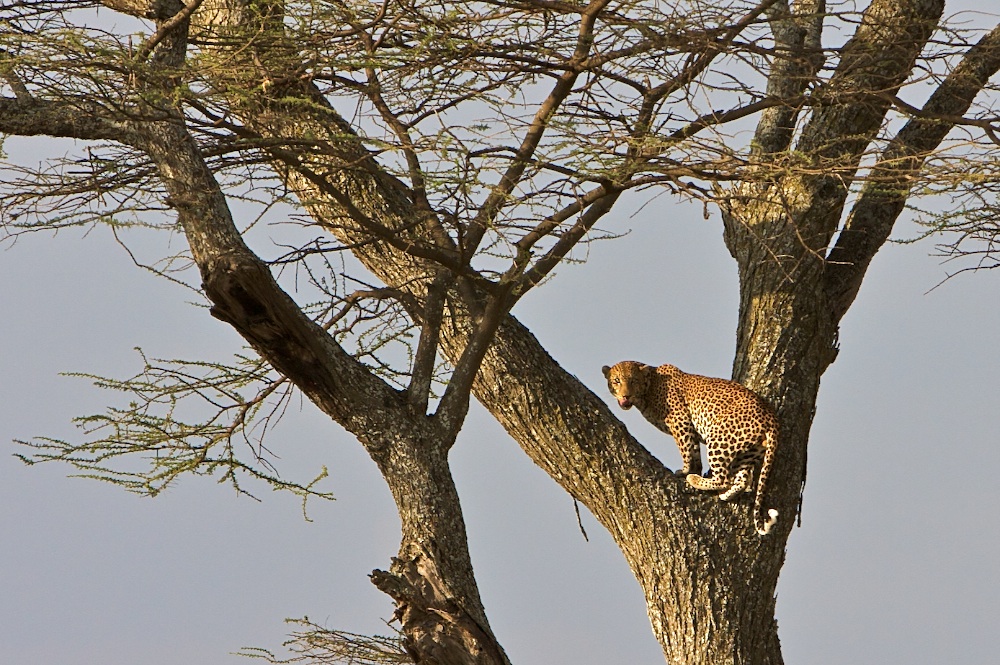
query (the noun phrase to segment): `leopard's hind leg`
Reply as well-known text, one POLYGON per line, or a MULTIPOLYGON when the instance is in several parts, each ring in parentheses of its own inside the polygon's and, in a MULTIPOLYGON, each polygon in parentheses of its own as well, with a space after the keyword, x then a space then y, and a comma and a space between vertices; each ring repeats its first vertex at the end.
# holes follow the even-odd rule
POLYGON ((721 490, 730 488, 734 480, 730 473, 732 458, 724 454, 720 455, 709 448, 709 466, 711 470, 711 476, 706 478, 696 474, 690 474, 686 476, 687 482, 693 487, 700 490, 721 490))
POLYGON ((713 469, 713 475, 708 478, 693 474, 687 475, 687 482, 693 487, 700 490, 725 490, 718 498, 725 501, 730 499, 738 493, 752 490, 753 466, 741 468, 734 477, 727 472, 717 474, 713 469))
POLYGON ((728 488, 732 485, 733 480, 727 470, 720 470, 718 473, 713 467, 711 477, 704 477, 694 474, 687 475, 687 482, 693 487, 700 490, 718 490, 728 488))
POLYGON ((739 493, 752 491, 753 469, 753 465, 744 465, 739 469, 731 486, 724 492, 718 498, 723 501, 728 501, 739 493))
POLYGON ((720 495, 720 500, 729 500, 741 492, 753 492, 753 485, 754 471, 760 463, 762 456, 762 450, 756 447, 749 450, 740 452, 731 466, 731 470, 735 471, 735 478, 730 488, 720 495))
POLYGON ((754 468, 760 456, 756 451, 741 451, 737 453, 726 450, 710 450, 709 456, 712 473, 710 479, 695 475, 687 475, 687 481, 692 487, 702 490, 724 490, 720 496, 720 500, 728 500, 742 492, 752 490, 754 468))

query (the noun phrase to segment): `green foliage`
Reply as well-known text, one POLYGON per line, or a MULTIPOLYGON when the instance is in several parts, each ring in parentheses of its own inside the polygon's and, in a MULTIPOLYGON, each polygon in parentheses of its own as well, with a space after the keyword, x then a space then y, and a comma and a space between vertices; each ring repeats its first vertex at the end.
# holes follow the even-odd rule
POLYGON ((263 660, 273 665, 309 664, 316 665, 343 663, 354 665, 376 665, 410 663, 414 662, 403 647, 403 636, 398 633, 390 637, 361 635, 343 631, 327 629, 312 622, 306 617, 302 619, 289 619, 285 622, 302 626, 304 630, 292 633, 289 639, 282 645, 293 654, 287 658, 279 658, 269 650, 253 647, 245 647, 238 654, 246 657, 263 660))
POLYGON ((109 406, 104 413, 82 416, 73 420, 84 432, 84 442, 73 442, 47 437, 17 442, 31 451, 17 456, 28 464, 52 461, 67 462, 81 472, 75 475, 106 481, 143 496, 156 496, 186 473, 209 476, 230 484, 238 493, 253 496, 243 485, 244 478, 263 482, 275 490, 288 490, 302 497, 304 509, 309 497, 332 499, 332 495, 314 488, 327 474, 325 467, 307 484, 281 478, 263 439, 284 414, 294 389, 284 377, 277 376, 261 358, 238 355, 233 363, 151 359, 139 350, 144 366, 138 375, 122 380, 87 374, 70 374, 91 380, 97 387, 130 396, 126 406, 109 406))
POLYGON ((934 164, 948 177, 926 185, 919 194, 938 204, 934 206, 910 204, 919 232, 914 236, 897 239, 898 243, 905 244, 932 238, 936 240, 935 253, 951 266, 946 279, 965 272, 1000 268, 1000 170, 997 151, 993 150, 993 162, 983 164, 972 164, 963 162, 934 164))

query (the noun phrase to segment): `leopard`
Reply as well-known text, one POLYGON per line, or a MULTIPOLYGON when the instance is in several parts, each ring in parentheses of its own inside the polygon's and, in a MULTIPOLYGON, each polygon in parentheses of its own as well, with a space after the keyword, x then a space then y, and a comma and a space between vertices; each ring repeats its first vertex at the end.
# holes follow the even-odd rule
POLYGON ((627 410, 635 406, 645 419, 675 439, 683 462, 683 468, 674 473, 697 490, 720 491, 719 500, 727 501, 741 493, 752 491, 753 472, 760 465, 753 511, 753 526, 760 536, 768 534, 777 521, 778 511, 771 507, 764 518, 763 499, 778 443, 779 423, 774 411, 759 395, 735 381, 686 373, 669 363, 655 367, 636 361, 622 361, 610 367, 601 367, 610 391, 622 409, 627 410), (701 442, 706 445, 710 470, 710 477, 702 477, 701 442))

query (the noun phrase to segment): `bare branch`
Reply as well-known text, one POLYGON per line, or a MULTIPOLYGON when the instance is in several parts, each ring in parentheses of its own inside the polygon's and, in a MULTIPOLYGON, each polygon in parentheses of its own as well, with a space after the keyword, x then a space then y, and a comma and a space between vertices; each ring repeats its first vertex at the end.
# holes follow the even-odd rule
POLYGON ((620 191, 612 190, 589 207, 580 215, 576 223, 566 232, 562 234, 560 238, 546 254, 537 260, 533 266, 523 274, 514 290, 515 295, 519 298, 545 278, 583 238, 605 214, 611 210, 620 195, 620 191))
POLYGON ((598 17, 610 0, 592 0, 580 13, 581 17, 575 51, 566 63, 566 71, 562 73, 544 101, 540 105, 527 129, 513 161, 480 209, 470 226, 461 249, 464 258, 467 262, 477 250, 484 234, 499 209, 517 184, 540 142, 553 115, 570 93, 575 82, 583 69, 583 64, 592 47, 594 25, 598 17))
POLYGON ((407 653, 404 647, 404 637, 400 634, 389 636, 369 636, 326 628, 306 619, 286 621, 300 627, 283 645, 292 655, 287 658, 280 658, 270 651, 262 648, 246 647, 240 650, 239 655, 262 660, 272 665, 333 665, 339 663, 354 665, 385 665, 413 663, 413 659, 407 653))

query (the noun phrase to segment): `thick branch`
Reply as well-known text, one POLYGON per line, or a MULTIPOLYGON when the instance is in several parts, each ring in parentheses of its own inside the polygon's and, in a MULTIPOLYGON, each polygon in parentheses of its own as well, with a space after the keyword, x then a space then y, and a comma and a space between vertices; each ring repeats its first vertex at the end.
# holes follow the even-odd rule
POLYGON ((432 283, 428 286, 423 305, 420 335, 414 359, 411 380, 407 389, 408 400, 415 413, 426 414, 440 339, 440 333, 448 285, 452 281, 447 271, 440 271, 432 283))
POLYGON ((770 99, 786 100, 784 104, 764 110, 756 131, 752 148, 753 152, 761 154, 776 153, 787 149, 791 142, 796 120, 801 109, 796 99, 803 94, 815 77, 823 63, 824 58, 821 49, 821 37, 825 0, 797 0, 790 10, 787 0, 783 0, 768 11, 775 43, 775 59, 768 79, 767 94, 770 99))
POLYGON ((736 189, 724 215, 727 245, 740 262, 742 270, 750 270, 761 262, 780 261, 788 278, 799 279, 793 273, 800 270, 816 270, 839 223, 849 189, 861 159, 880 127, 890 106, 891 98, 908 77, 918 56, 935 28, 943 10, 943 0, 916 0, 908 3, 895 0, 874 0, 863 14, 860 26, 842 50, 842 58, 830 82, 809 96, 814 108, 788 164, 779 161, 773 165, 783 175, 777 182, 745 183, 736 189), (793 160, 807 160, 796 165, 793 160))
POLYGON ((1000 68, 1000 24, 967 51, 959 64, 936 89, 922 109, 922 113, 909 121, 889 144, 871 173, 836 244, 829 253, 826 280, 828 298, 835 320, 839 320, 854 301, 871 260, 890 235, 892 227, 903 209, 911 188, 925 160, 940 144, 959 118, 969 109, 975 97, 1000 68))
POLYGON ((2 97, 0 101, 0 133, 23 136, 48 136, 92 140, 110 140, 131 144, 135 141, 135 135, 128 123, 121 120, 120 114, 116 115, 94 102, 84 99, 52 101, 33 99, 28 100, 2 97))
POLYGON ((205 291, 213 303, 212 314, 233 326, 278 371, 292 380, 310 399, 335 420, 364 441, 375 441, 370 433, 387 431, 409 420, 409 412, 400 394, 375 377, 360 363, 338 345, 321 326, 309 319, 274 280, 267 267, 245 244, 230 215, 224 195, 190 136, 176 123, 161 123, 144 127, 145 148, 157 166, 203 277, 205 291))
POLYGON ((417 663, 438 663, 452 665, 510 665, 506 656, 493 637, 491 631, 483 626, 453 599, 433 557, 421 552, 406 560, 394 558, 392 572, 374 570, 371 576, 372 582, 382 591, 394 599, 397 605, 394 619, 399 621, 404 635, 404 646, 417 663))
POLYGON ((862 21, 855 34, 842 50, 841 60, 830 82, 815 93, 816 101, 830 104, 815 109, 797 146, 799 151, 814 158, 823 166, 843 169, 842 173, 851 176, 865 148, 880 126, 890 105, 885 93, 894 94, 910 75, 916 58, 936 27, 944 8, 944 0, 922 0, 907 2, 896 0, 874 0, 862 15, 862 21), (857 94, 867 92, 872 96, 866 100, 858 99, 857 94), (838 98, 846 92, 852 98, 845 102, 838 98))
POLYGON ((175 3, 168 0, 100 0, 100 4, 119 12, 140 18, 151 19, 169 17, 171 14, 168 8, 175 3))

